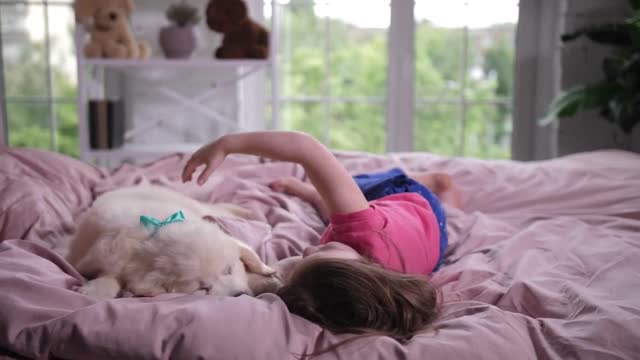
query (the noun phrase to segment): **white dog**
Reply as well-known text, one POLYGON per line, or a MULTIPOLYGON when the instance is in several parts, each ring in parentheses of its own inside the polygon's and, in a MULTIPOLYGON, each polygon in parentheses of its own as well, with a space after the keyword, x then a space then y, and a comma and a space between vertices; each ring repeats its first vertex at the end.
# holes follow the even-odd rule
POLYGON ((123 288, 138 296, 152 296, 170 292, 192 293, 202 290, 207 294, 236 296, 242 294, 254 295, 277 288, 279 282, 273 275, 274 271, 262 262, 256 253, 245 244, 228 235, 210 220, 216 216, 247 216, 247 210, 228 204, 205 204, 168 189, 155 186, 137 186, 117 190, 101 195, 82 216, 67 259, 82 275, 92 279, 79 289, 80 293, 99 298, 115 298, 123 288))

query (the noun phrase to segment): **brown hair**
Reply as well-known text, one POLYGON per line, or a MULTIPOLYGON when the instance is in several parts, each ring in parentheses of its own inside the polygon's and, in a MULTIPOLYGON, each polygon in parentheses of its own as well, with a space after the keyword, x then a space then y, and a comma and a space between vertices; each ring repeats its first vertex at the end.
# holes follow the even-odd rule
MULTIPOLYGON (((293 270, 288 282, 276 292, 287 306, 290 312, 305 318, 334 333, 346 333, 359 334, 364 336, 377 335, 389 336, 399 341, 404 341, 425 330, 435 321, 439 312, 438 293, 426 277, 405 274, 389 271, 370 261, 319 258, 301 263, 298 269, 293 270)), ((324 351, 316 352, 311 356, 333 350, 343 342, 324 351)))

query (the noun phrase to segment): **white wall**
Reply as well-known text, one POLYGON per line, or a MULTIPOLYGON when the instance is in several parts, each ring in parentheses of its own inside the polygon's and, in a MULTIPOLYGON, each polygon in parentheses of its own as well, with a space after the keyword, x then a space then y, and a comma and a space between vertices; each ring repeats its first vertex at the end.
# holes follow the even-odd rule
MULTIPOLYGON (((573 118, 559 120, 558 129, 558 155, 607 148, 615 148, 630 149, 630 138, 623 135, 616 127, 598 116, 596 112, 580 114, 573 118)), ((603 59, 611 49, 593 43, 586 39, 581 39, 564 46, 562 56, 562 89, 568 89, 578 84, 582 84, 602 78, 601 64, 603 59)), ((626 0, 568 0, 565 22, 566 31, 571 31, 587 25, 626 18, 631 11, 626 0)))

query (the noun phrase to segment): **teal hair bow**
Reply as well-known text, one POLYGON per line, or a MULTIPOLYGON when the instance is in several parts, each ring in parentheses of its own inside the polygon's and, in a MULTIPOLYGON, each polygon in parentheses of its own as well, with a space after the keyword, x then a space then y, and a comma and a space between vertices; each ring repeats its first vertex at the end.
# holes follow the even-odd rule
POLYGON ((161 221, 152 217, 144 215, 140 216, 140 224, 144 226, 147 230, 151 231, 152 236, 162 227, 174 223, 181 222, 185 222, 185 216, 181 210, 173 214, 163 221, 161 221))

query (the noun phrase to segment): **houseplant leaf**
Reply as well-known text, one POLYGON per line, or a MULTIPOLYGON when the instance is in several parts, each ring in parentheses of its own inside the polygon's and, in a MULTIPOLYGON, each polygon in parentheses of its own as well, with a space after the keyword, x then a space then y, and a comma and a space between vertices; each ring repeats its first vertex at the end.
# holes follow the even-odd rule
POLYGON ((630 27, 631 31, 632 45, 632 49, 636 49, 640 48, 640 10, 636 10, 632 16, 626 22, 630 27))
POLYGON ((184 1, 177 4, 172 5, 167 9, 166 14, 167 18, 173 23, 180 27, 191 26, 197 25, 201 20, 198 8, 184 1))
POLYGON ((620 75, 623 68, 626 63, 626 59, 619 57, 610 57, 603 60, 602 67, 603 71, 607 80, 607 81, 615 82, 620 75))
POLYGON ((633 72, 640 72, 640 52, 638 53, 633 54, 627 59, 625 59, 625 61, 622 65, 620 69, 620 74, 623 75, 623 76, 633 72))
POLYGON ((604 79, 598 83, 576 87, 562 94, 554 101, 545 117, 538 122, 541 126, 547 125, 556 119, 572 116, 579 112, 587 110, 598 109, 601 116, 608 121, 613 123, 623 131, 628 133, 640 123, 640 0, 629 0, 630 5, 635 9, 630 17, 619 23, 610 23, 591 26, 563 35, 562 42, 570 42, 584 36, 597 43, 619 47, 613 54, 605 59, 602 64, 604 79))
POLYGON ((607 82, 602 82, 593 84, 575 87, 562 94, 553 102, 547 115, 538 122, 540 126, 544 126, 548 125, 558 118, 564 118, 572 116, 579 112, 605 106, 614 94, 620 91, 620 85, 607 82))
POLYGON ((606 111, 602 112, 606 119, 619 126, 622 131, 628 134, 640 121, 640 117, 636 115, 640 112, 640 95, 625 93, 613 98, 608 102, 606 111))
POLYGON ((562 37, 562 42, 568 42, 573 41, 583 36, 585 36, 593 41, 601 44, 626 47, 631 45, 633 41, 632 33, 634 26, 626 23, 609 23, 590 26, 571 33, 564 34, 562 37))
POLYGON ((625 58, 619 72, 618 77, 615 81, 619 84, 630 94, 635 94, 640 93, 640 53, 633 54, 625 58))

